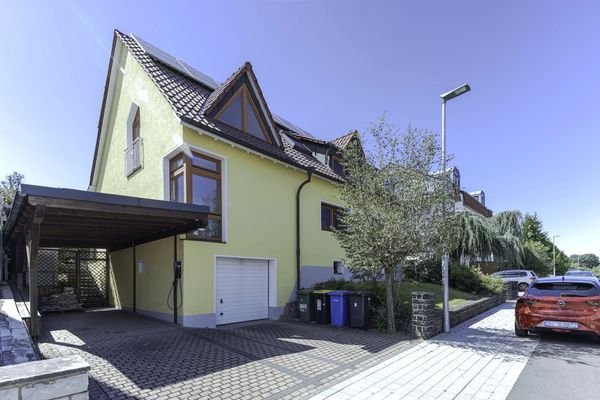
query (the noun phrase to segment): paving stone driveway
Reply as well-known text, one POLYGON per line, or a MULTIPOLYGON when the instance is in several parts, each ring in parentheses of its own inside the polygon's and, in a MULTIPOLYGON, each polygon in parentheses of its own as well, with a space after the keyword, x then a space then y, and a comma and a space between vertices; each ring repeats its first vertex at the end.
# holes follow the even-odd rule
POLYGON ((115 310, 81 313, 50 314, 43 317, 43 332, 39 342, 40 352, 47 358, 77 353, 91 364, 90 397, 97 400, 134 398, 145 399, 276 399, 295 399, 307 397, 338 381, 353 375, 417 344, 405 336, 353 329, 341 329, 298 322, 281 322, 267 321, 215 329, 189 329, 115 310))

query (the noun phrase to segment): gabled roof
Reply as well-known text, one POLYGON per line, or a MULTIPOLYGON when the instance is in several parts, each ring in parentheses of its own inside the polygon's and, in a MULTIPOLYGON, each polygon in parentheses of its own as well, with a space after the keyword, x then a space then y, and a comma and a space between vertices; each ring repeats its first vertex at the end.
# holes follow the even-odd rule
POLYGON ((337 138, 331 141, 332 144, 340 149, 346 149, 349 144, 356 134, 356 132, 351 132, 347 134, 337 138))
POLYGON ((254 72, 251 63, 247 61, 222 84, 218 88, 214 90, 204 103, 202 109, 202 113, 207 116, 215 115, 220 110, 220 103, 226 100, 232 95, 235 88, 235 84, 242 79, 247 78, 249 85, 248 89, 253 91, 259 103, 259 108, 267 122, 267 129, 269 129, 271 135, 278 145, 282 142, 271 113, 254 72))
POLYGON ((463 204, 465 206, 485 217, 491 217, 493 214, 493 212, 485 206, 478 201, 468 193, 462 190, 460 190, 461 195, 463 204))
MULTIPOLYGON (((280 117, 271 114, 250 63, 246 62, 222 84, 199 72, 180 60, 165 53, 134 35, 127 35, 115 30, 115 39, 105 89, 105 102, 107 96, 116 42, 122 43, 141 66, 163 95, 177 116, 183 122, 288 164, 305 169, 313 168, 316 174, 335 181, 343 181, 343 177, 339 176, 328 166, 323 164, 311 155, 305 154, 296 150, 282 139, 279 129, 288 129, 296 137, 326 144, 329 143, 314 138, 308 133, 280 117), (219 121, 212 117, 211 113, 226 93, 228 88, 245 74, 248 78, 256 96, 262 104, 262 110, 268 120, 278 143, 269 143, 219 121)), ((96 146, 90 181, 90 185, 94 184, 94 172, 101 145, 102 118, 106 104, 103 102, 96 146)))

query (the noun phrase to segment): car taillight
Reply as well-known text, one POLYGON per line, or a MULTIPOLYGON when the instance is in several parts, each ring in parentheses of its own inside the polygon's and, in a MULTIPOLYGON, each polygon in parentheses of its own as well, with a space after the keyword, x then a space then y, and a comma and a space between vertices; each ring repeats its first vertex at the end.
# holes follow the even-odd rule
POLYGON ((592 306, 596 307, 600 307, 600 301, 586 301, 586 303, 592 306))

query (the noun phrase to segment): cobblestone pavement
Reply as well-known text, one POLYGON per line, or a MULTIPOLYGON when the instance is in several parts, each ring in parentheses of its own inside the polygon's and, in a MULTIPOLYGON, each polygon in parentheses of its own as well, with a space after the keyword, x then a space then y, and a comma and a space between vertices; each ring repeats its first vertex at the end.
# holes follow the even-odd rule
POLYGON ((0 366, 23 363, 37 359, 29 334, 20 316, 10 288, 6 283, 0 282, 0 366))
POLYGON ((418 399, 505 400, 538 343, 540 339, 528 338, 518 338, 513 334, 514 314, 514 302, 498 306, 452 329, 449 334, 441 334, 429 341, 424 342, 346 380, 338 383, 314 396, 311 400, 337 399, 341 400, 348 399, 358 400, 363 399, 396 399, 413 400, 418 399))
POLYGON ((216 329, 189 329, 127 313, 113 310, 81 313, 48 314, 43 317, 43 334, 39 341, 39 348, 44 357, 49 358, 72 354, 78 354, 91 364, 90 381, 90 397, 97 400, 112 399, 293 399, 306 398, 322 389, 357 373, 419 343, 402 335, 389 335, 377 332, 354 329, 342 329, 298 322, 280 322, 268 321, 244 324, 216 329))

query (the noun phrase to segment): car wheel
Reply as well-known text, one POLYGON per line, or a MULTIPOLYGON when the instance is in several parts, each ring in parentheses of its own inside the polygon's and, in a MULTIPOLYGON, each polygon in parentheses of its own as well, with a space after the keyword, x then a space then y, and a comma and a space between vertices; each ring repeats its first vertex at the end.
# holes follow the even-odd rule
POLYGON ((519 291, 523 291, 523 292, 527 290, 529 285, 528 284, 523 282, 524 283, 519 283, 518 288, 519 291))
POLYGON ((527 331, 529 330, 521 329, 519 328, 516 322, 515 321, 514 329, 516 336, 521 337, 527 337, 529 332, 527 331))

